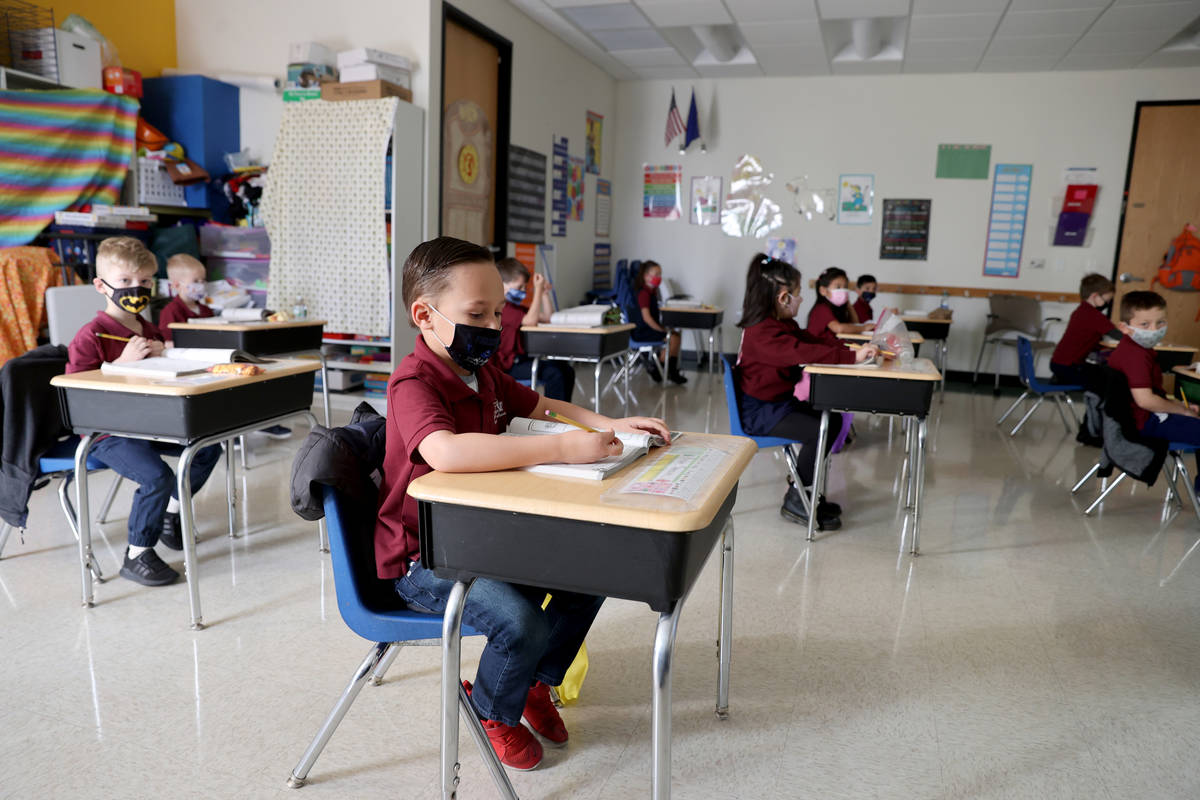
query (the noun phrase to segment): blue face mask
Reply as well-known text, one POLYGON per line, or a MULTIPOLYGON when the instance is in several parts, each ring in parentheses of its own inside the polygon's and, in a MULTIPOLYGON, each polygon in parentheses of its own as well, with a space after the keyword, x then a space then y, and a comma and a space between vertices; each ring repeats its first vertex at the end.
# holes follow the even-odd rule
POLYGON ((453 326, 454 331, 451 343, 447 344, 433 331, 434 336, 443 346, 454 363, 470 373, 474 373, 484 366, 499 347, 501 336, 500 330, 486 327, 455 323, 450 320, 433 306, 428 307, 453 326))
POLYGON ((1138 329, 1138 328, 1131 329, 1130 337, 1139 345, 1147 349, 1151 349, 1158 345, 1164 339, 1167 332, 1167 325, 1157 330, 1138 329))
POLYGON ((875 292, 860 292, 860 298, 864 301, 870 303, 876 296, 875 292))
POLYGON ((519 305, 526 299, 527 293, 525 289, 508 289, 505 294, 505 298, 510 302, 519 305))

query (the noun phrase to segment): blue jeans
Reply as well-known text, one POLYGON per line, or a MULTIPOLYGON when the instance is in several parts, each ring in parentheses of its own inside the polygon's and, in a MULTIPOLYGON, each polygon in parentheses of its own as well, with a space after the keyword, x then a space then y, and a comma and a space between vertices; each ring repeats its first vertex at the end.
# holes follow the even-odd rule
MULTIPOLYGON (((1160 422, 1157 414, 1152 413, 1141 431, 1145 436, 1167 440, 1171 442, 1200 445, 1200 419, 1190 417, 1180 414, 1168 414, 1165 421, 1160 422)), ((1196 474, 1194 478, 1194 488, 1200 493, 1200 451, 1195 454, 1196 462, 1196 474)))
MULTIPOLYGON (((548 590, 483 578, 474 581, 468 594, 463 613, 463 622, 487 636, 487 643, 480 660, 471 696, 472 703, 480 717, 510 725, 519 724, 530 688, 536 679, 552 687, 561 683, 603 602, 603 597, 556 591, 545 611, 541 607, 548 590)), ((413 610, 443 615, 453 582, 439 577, 416 562, 405 576, 395 580, 396 591, 413 610)))
MULTIPOLYGON (((96 441, 91 450, 91 454, 121 476, 138 484, 132 503, 128 524, 128 541, 131 546, 152 547, 157 543, 162 530, 163 518, 170 498, 177 497, 175 473, 163 460, 160 454, 179 455, 183 449, 182 445, 111 436, 96 441)), ((221 445, 211 445, 198 451, 193 458, 190 474, 192 492, 199 491, 213 470, 221 454, 221 445)))
MULTIPOLYGON (((544 388, 544 397, 571 402, 575 379, 574 369, 568 362, 544 359, 539 362, 538 377, 544 388)), ((533 358, 515 361, 509 372, 510 376, 517 380, 531 380, 533 358)))

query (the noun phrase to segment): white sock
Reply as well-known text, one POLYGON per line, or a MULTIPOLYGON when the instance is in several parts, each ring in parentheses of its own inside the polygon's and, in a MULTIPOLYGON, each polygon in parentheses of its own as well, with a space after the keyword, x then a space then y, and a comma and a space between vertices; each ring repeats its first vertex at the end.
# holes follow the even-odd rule
POLYGON ((141 555, 144 552, 153 548, 148 547, 129 545, 129 552, 128 556, 130 559, 134 559, 141 555))
POLYGON ((166 513, 170 513, 175 514, 179 513, 180 508, 180 504, 177 498, 172 497, 169 501, 166 509, 166 513))

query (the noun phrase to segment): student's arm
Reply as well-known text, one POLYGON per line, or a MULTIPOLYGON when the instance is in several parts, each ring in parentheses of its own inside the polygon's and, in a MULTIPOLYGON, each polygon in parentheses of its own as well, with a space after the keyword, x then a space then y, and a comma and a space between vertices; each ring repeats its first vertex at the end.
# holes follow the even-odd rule
POLYGON ((647 326, 656 331, 665 332, 665 328, 656 321, 652 315, 649 307, 642 307, 641 312, 643 321, 647 326))
MULTIPOLYGON (((534 274, 535 290, 539 281, 541 281, 542 285, 540 308, 541 313, 540 322, 549 322, 554 311, 551 296, 552 286, 549 281, 539 274, 534 274)), ((535 307, 535 304, 531 304, 531 308, 535 307)))
POLYGON ((1152 413, 1160 413, 1177 414, 1196 418, 1200 418, 1200 413, 1190 407, 1172 399, 1158 396, 1150 387, 1130 388, 1134 402, 1141 408, 1152 413))
POLYGON ((502 436, 480 433, 455 434, 448 430, 438 430, 427 435, 418 446, 420 457, 435 470, 446 472, 484 472, 508 469, 548 462, 591 463, 622 452, 623 446, 610 430, 591 434, 581 430, 556 435, 536 436, 502 436))
MULTIPOLYGON (((865 332, 873 328, 873 324, 842 323, 836 320, 828 322, 828 328, 836 334, 856 334, 865 332)), ((851 309, 852 317, 854 314, 853 309, 851 309)))
POLYGON ((662 419, 646 417, 609 418, 579 406, 563 401, 551 399, 541 396, 532 416, 536 419, 547 419, 545 412, 549 410, 568 417, 587 426, 601 430, 610 430, 630 432, 645 432, 655 434, 669 440, 670 431, 662 419))
POLYGON ((849 307, 849 314, 852 324, 858 325, 862 322, 859 318, 857 309, 855 304, 851 304, 849 307))
POLYGON ((754 341, 754 359, 776 367, 788 367, 806 363, 822 363, 847 364, 855 362, 855 352, 841 344, 828 344, 802 332, 800 336, 791 335, 784 331, 779 331, 763 341, 754 341))
POLYGON ((530 305, 522 320, 522 325, 527 326, 537 325, 541 321, 549 321, 541 319, 539 311, 540 301, 542 290, 542 286, 538 279, 541 276, 535 275, 533 282, 533 294, 530 305))

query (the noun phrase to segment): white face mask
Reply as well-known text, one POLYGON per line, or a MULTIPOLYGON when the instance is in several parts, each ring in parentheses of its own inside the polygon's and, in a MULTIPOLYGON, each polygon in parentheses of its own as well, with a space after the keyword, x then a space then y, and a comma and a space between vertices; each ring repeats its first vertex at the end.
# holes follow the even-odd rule
POLYGON ((205 298, 206 294, 206 284, 201 281, 194 282, 185 284, 180 287, 180 295, 186 300, 197 302, 205 298))
POLYGON ((1134 342, 1145 348, 1151 349, 1158 345, 1164 339, 1167 332, 1167 326, 1164 325, 1162 328, 1155 330, 1132 328, 1130 335, 1134 342))

